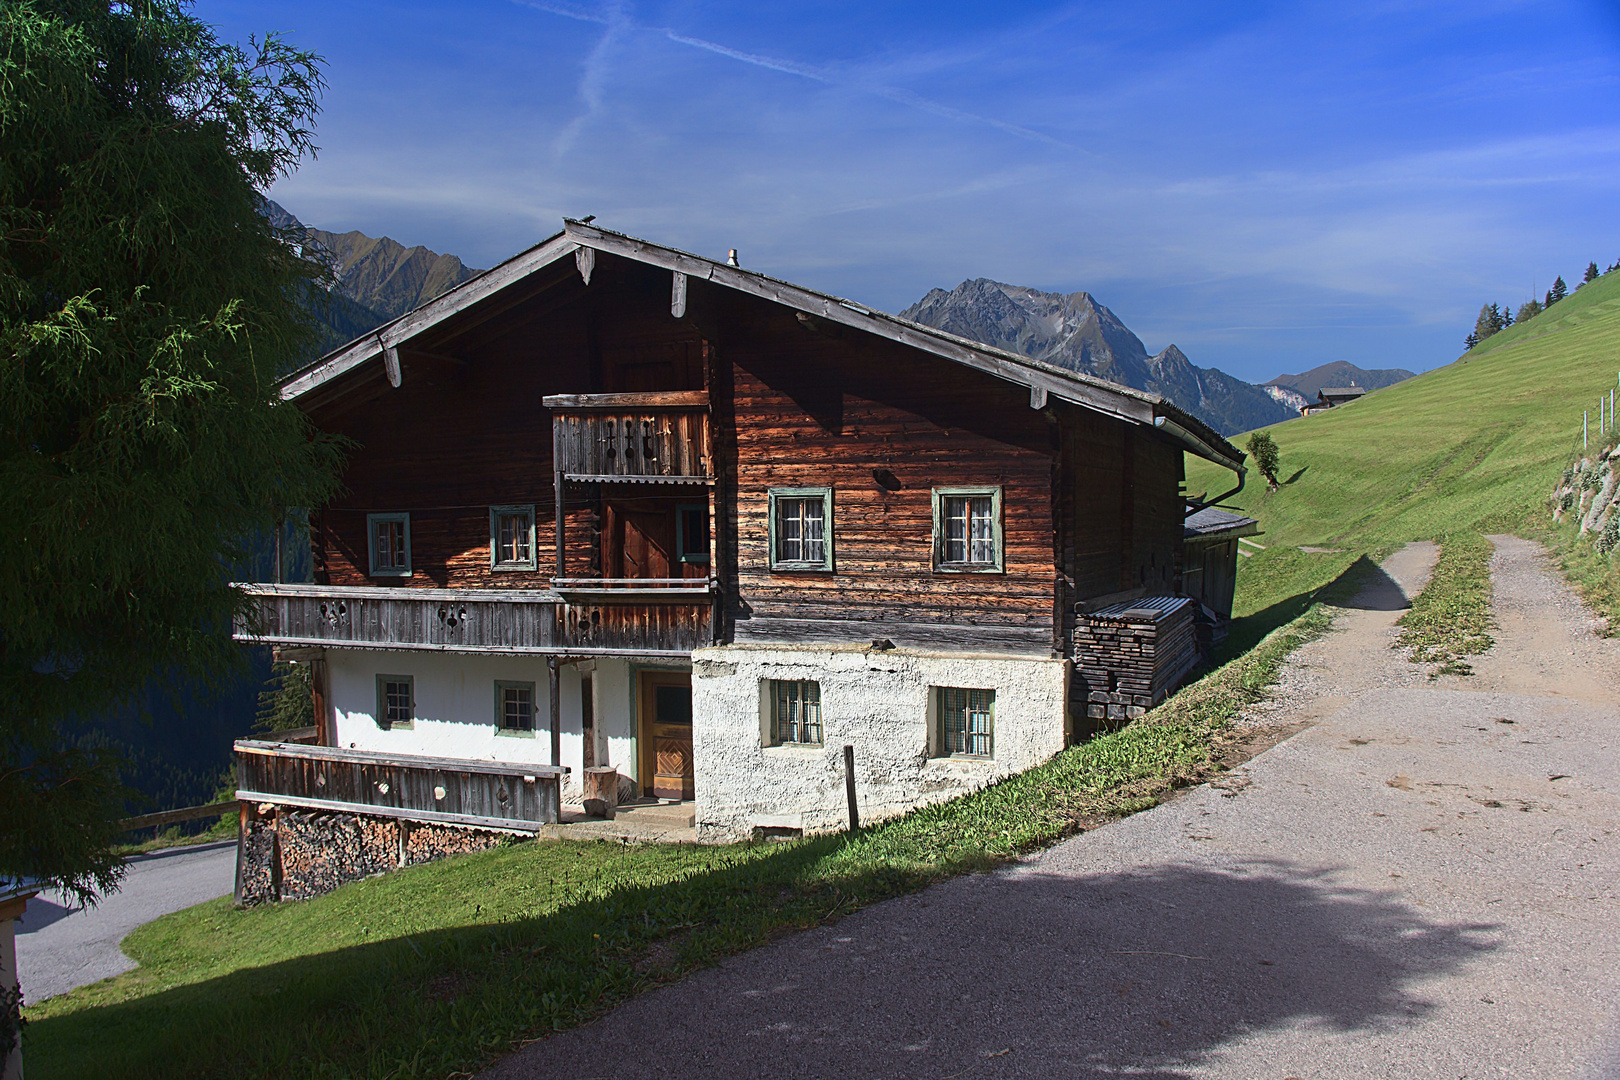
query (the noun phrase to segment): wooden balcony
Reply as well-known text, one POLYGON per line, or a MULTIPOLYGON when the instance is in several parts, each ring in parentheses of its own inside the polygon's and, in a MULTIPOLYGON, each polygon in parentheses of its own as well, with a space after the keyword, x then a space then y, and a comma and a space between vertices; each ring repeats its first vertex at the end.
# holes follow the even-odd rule
POLYGON ((233 633, 238 640, 271 645, 401 649, 490 654, 682 656, 709 644, 714 590, 704 578, 664 582, 599 580, 558 582, 567 588, 552 590, 480 590, 292 584, 240 584, 257 608, 250 618, 238 618, 233 633))
POLYGON ((564 481, 582 482, 707 484, 713 479, 712 450, 706 391, 684 392, 547 396, 542 401, 553 413, 554 467, 564 481))
POLYGON ((560 820, 560 779, 569 770, 556 766, 376 753, 335 747, 247 740, 236 741, 237 800, 477 827, 529 831, 560 820))

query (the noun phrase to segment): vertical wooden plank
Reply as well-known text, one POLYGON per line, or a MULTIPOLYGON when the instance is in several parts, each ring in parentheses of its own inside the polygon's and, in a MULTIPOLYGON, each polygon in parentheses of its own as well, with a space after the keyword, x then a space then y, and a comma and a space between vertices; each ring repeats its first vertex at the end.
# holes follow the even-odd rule
POLYGON ((554 656, 548 656, 547 661, 549 687, 551 760, 552 766, 560 766, 561 749, 560 675, 558 659, 554 656))

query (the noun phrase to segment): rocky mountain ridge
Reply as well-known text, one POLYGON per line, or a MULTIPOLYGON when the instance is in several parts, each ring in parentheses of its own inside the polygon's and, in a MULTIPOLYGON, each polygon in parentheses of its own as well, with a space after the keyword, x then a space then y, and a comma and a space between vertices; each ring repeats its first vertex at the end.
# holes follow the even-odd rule
POLYGON ((935 289, 899 314, 903 318, 1072 370, 1164 396, 1226 436, 1298 416, 1297 408, 1280 401, 1267 391, 1214 368, 1199 368, 1173 343, 1151 357, 1140 339, 1109 309, 1085 291, 1062 295, 980 278, 963 282, 953 290, 935 289))

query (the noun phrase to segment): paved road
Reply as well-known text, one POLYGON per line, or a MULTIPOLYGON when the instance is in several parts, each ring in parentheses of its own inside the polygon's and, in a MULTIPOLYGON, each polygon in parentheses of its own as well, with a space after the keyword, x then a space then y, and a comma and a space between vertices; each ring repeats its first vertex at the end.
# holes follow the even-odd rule
POLYGON ((17 929, 19 979, 27 1002, 37 1002, 80 986, 130 970, 137 965, 120 951, 119 944, 131 930, 158 917, 232 892, 235 869, 235 841, 169 849, 133 858, 121 888, 90 909, 73 908, 65 897, 47 892, 30 901, 17 929))
POLYGON ((1013 1077, 1183 1077, 1620 1078, 1620 764, 1620 649, 1591 635, 1580 610, 1526 542, 1501 537, 1495 562, 1501 647, 1473 679, 1430 679, 1389 648, 1402 599, 1426 577, 1434 551, 1414 546, 1392 559, 1331 636, 1301 651, 1265 721, 1315 724, 1222 779, 1151 811, 1074 839, 1008 871, 956 880, 754 951, 626 1004, 595 1024, 531 1045, 486 1074, 487 1078, 872 1077, 984 1080, 1013 1077))

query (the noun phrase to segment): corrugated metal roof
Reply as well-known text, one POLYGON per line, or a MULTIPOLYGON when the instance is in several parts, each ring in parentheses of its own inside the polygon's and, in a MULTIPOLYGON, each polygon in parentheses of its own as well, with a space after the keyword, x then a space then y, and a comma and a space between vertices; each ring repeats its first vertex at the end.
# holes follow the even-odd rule
POLYGON ((1206 536, 1258 526, 1258 520, 1212 507, 1207 507, 1184 519, 1184 537, 1206 536))
POLYGON ((1085 618, 1129 621, 1158 622, 1194 601, 1189 597, 1181 596, 1151 596, 1116 604, 1087 614, 1085 618))

